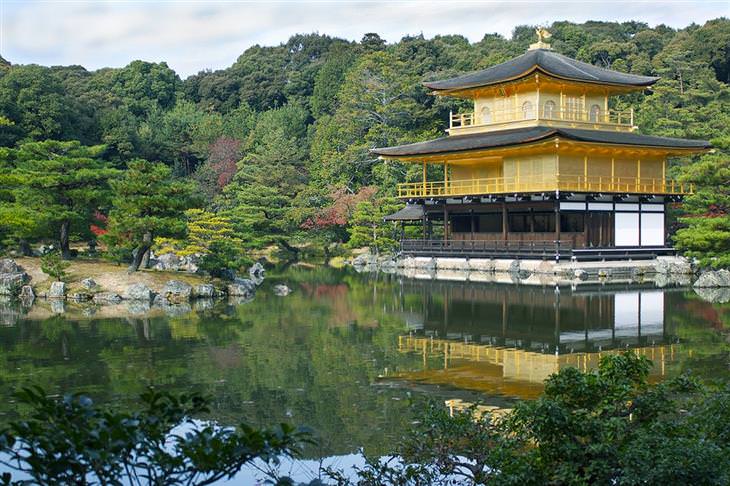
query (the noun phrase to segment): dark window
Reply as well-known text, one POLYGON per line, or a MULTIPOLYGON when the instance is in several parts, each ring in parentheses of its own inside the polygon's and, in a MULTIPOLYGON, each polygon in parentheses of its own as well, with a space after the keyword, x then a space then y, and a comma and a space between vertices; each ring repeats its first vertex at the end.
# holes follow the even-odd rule
POLYGON ((530 223, 530 213, 508 213, 508 227, 510 232, 531 232, 530 223))
POLYGON ((475 215, 477 219, 477 231, 481 233, 498 233, 502 232, 502 213, 487 213, 485 214, 479 214, 475 215))
POLYGON ((561 228, 561 232, 569 233, 572 232, 584 232, 584 213, 564 213, 560 215, 561 228))
POLYGON ((533 214, 534 222, 534 232, 555 232, 555 214, 551 212, 550 213, 544 212, 537 212, 533 214))
POLYGON ((450 216, 451 224, 451 231, 455 233, 467 233, 471 232, 471 215, 455 215, 450 216))

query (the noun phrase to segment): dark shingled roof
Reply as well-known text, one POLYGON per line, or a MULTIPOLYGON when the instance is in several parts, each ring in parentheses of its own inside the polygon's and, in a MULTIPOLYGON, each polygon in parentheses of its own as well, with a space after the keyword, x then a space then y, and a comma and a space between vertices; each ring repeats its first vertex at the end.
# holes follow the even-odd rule
POLYGON ((636 133, 537 126, 530 127, 464 135, 450 136, 428 141, 392 147, 371 149, 372 153, 387 157, 392 157, 437 154, 511 146, 545 140, 555 136, 567 139, 579 141, 610 144, 642 146, 677 149, 691 149, 702 150, 711 148, 710 142, 702 140, 692 140, 642 135, 636 133))
POLYGON ((654 84, 659 78, 629 74, 610 70, 575 60, 549 50, 541 49, 535 49, 513 59, 486 69, 449 79, 439 81, 423 82, 425 86, 434 90, 450 90, 472 88, 490 85, 514 79, 518 79, 531 73, 537 69, 555 77, 577 81, 604 84, 641 87, 654 84))
POLYGON ((422 205, 415 205, 407 204, 405 207, 394 213, 383 217, 384 221, 408 221, 421 220, 424 215, 424 209, 422 205))

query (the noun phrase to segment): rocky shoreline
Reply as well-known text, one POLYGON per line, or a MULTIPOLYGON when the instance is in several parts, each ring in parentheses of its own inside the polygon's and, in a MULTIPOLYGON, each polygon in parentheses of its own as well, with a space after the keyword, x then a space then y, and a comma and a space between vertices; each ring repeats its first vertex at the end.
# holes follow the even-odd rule
MULTIPOLYGON (((265 276, 265 268, 258 262, 249 269, 249 278, 234 277, 228 282, 190 284, 180 279, 168 279, 162 288, 157 290, 142 282, 133 282, 121 291, 105 289, 92 278, 83 278, 72 289, 66 282, 60 281, 51 282, 49 287, 42 289, 34 285, 31 275, 12 258, 0 259, 0 298, 7 300, 18 300, 23 307, 28 308, 32 307, 38 298, 50 303, 51 309, 54 313, 64 312, 66 303, 84 304, 88 307, 125 305, 130 314, 141 314, 156 308, 179 314, 192 309, 191 303, 202 302, 204 307, 208 307, 216 299, 228 298, 238 303, 243 303, 254 298, 258 287, 263 283, 265 276)), ((287 295, 279 289, 278 294, 287 295)))
POLYGON ((678 286, 691 287, 702 299, 715 303, 730 303, 730 270, 700 269, 695 262, 680 256, 657 257, 651 260, 592 262, 502 259, 419 257, 401 257, 390 255, 377 256, 365 252, 347 263, 360 272, 379 272, 395 274, 408 278, 530 285, 576 286, 580 285, 620 283, 624 284, 653 282, 658 287, 678 286))

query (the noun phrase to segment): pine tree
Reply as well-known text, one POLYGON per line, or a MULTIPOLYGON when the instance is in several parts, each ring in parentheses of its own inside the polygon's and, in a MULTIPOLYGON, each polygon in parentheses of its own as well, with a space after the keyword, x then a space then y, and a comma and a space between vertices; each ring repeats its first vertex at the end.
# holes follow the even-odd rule
POLYGON ((109 180, 117 175, 118 171, 99 158, 105 147, 101 146, 90 147, 82 146, 79 141, 64 142, 48 140, 43 142, 32 142, 23 144, 17 149, 6 149, 0 152, 0 164, 10 168, 3 178, 13 198, 10 209, 7 205, 2 213, 6 224, 17 229, 22 233, 57 237, 62 257, 68 260, 71 256, 69 244, 72 233, 88 235, 93 213, 109 199, 109 180), (44 227, 48 234, 39 233, 44 227), (13 210, 13 206, 20 211, 13 210))
POLYGON ((358 203, 351 220, 351 225, 349 229, 350 237, 348 244, 350 248, 368 247, 377 254, 386 251, 392 251, 397 247, 398 237, 393 224, 384 221, 384 217, 396 211, 400 205, 394 198, 387 197, 358 203))
POLYGON ((196 204, 195 187, 191 182, 172 178, 172 170, 163 164, 154 163, 141 159, 136 159, 128 163, 128 168, 120 179, 111 182, 114 195, 112 202, 113 208, 109 216, 107 240, 113 246, 131 245, 135 247, 130 271, 138 270, 157 237, 181 237, 185 235, 186 227, 184 212, 196 204))

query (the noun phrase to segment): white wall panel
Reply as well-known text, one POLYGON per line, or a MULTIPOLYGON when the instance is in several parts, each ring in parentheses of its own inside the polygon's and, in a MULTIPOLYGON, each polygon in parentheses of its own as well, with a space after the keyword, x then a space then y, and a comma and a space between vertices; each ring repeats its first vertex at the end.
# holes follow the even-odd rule
POLYGON ((615 215, 615 246, 639 246, 639 213, 617 213, 615 215))
POLYGON ((664 213, 642 213, 641 218, 641 246, 664 246, 664 213))

